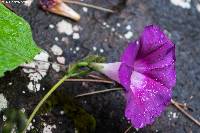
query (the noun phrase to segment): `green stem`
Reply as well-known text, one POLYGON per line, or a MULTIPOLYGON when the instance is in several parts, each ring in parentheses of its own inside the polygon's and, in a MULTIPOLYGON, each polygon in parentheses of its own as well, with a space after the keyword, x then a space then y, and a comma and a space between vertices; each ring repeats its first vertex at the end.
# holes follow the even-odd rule
POLYGON ((26 126, 23 132, 24 133, 25 133, 27 128, 36 114, 40 108, 48 98, 61 84, 67 79, 76 75, 66 75, 56 83, 49 91, 42 99, 35 108, 31 115, 30 116, 26 124, 26 126))
POLYGON ((88 67, 89 63, 88 65, 88 62, 80 62, 76 64, 71 66, 68 71, 68 74, 67 74, 54 85, 49 91, 42 99, 35 108, 29 118, 23 131, 23 133, 25 133, 27 128, 36 114, 40 108, 53 92, 64 82, 65 82, 65 80, 71 77, 79 76, 84 75, 85 75, 90 72, 91 72, 91 70, 81 71, 82 72, 77 72, 80 67, 88 67))

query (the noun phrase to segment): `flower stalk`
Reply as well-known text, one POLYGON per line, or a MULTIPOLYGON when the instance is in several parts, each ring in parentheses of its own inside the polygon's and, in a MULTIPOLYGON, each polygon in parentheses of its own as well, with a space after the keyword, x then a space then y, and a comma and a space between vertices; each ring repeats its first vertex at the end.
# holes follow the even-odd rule
POLYGON ((35 116, 39 110, 45 102, 51 95, 62 83, 66 81, 66 79, 68 79, 72 77, 80 76, 85 75, 92 71, 91 69, 87 70, 81 70, 82 67, 86 67, 90 64, 89 63, 82 61, 84 62, 79 62, 75 64, 69 66, 67 74, 56 83, 47 93, 37 105, 30 116, 26 123, 26 125, 23 132, 24 133, 26 132, 26 130, 31 122, 32 120, 35 116))
POLYGON ((30 116, 26 124, 26 126, 23 132, 24 133, 26 132, 26 130, 34 117, 40 108, 49 97, 65 80, 71 77, 70 75, 66 75, 56 83, 49 91, 42 99, 35 108, 31 115, 30 116))
POLYGON ((92 8, 98 10, 104 11, 107 12, 114 13, 114 11, 113 10, 98 6, 90 4, 77 1, 71 0, 62 0, 65 2, 71 4, 75 4, 86 7, 92 8))

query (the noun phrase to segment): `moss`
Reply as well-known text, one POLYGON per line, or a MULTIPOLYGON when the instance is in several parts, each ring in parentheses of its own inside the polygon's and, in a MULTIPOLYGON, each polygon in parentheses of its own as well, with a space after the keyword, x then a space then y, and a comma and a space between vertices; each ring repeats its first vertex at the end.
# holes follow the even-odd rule
POLYGON ((2 124, 4 124, 2 130, 3 133, 12 133, 10 132, 14 129, 16 129, 15 132, 17 133, 21 133, 25 127, 26 119, 27 121, 25 114, 20 110, 12 108, 7 108, 9 109, 5 109, 3 112, 3 113, 6 117, 7 118, 6 121, 2 124))
POLYGON ((67 92, 60 91, 55 93, 46 101, 46 102, 42 107, 40 110, 40 113, 46 113, 50 111, 55 107, 57 106, 61 106, 65 113, 69 119, 73 120, 75 128, 80 132, 78 133, 90 133, 95 131, 96 123, 96 121, 94 117, 88 113, 79 105, 78 104, 75 99, 70 96, 65 93, 67 92))

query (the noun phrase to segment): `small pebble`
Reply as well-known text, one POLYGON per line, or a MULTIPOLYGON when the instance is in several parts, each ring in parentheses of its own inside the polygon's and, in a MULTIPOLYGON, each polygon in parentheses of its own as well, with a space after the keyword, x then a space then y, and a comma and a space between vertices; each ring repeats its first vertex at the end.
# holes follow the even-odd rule
POLYGON ((29 82, 28 86, 27 84, 27 88, 30 90, 28 91, 34 91, 35 90, 32 82, 29 82))
POLYGON ((93 46, 93 51, 96 51, 97 49, 97 47, 93 46))
POLYGON ((53 29, 55 27, 52 23, 51 25, 50 23, 49 28, 53 29))
POLYGON ((76 47, 76 51, 79 51, 80 49, 80 47, 76 47))
POLYGON ((114 32, 115 32, 115 28, 111 28, 111 31, 114 32))
POLYGON ((25 112, 25 108, 22 108, 21 110, 24 114, 25 112))
POLYGON ((62 55, 63 51, 58 45, 54 45, 51 47, 51 51, 52 51, 54 55, 62 55))
POLYGON ((55 41, 58 41, 59 40, 58 37, 55 37, 55 41))
POLYGON ((66 42, 64 43, 69 44, 69 39, 66 37, 62 37, 61 41, 66 42))
POLYGON ((75 132, 73 133, 79 133, 79 132, 75 127, 75 132))
POLYGON ((79 31, 79 27, 80 26, 77 25, 73 26, 73 31, 77 31, 75 32, 79 31))
POLYGON ((3 116, 3 121, 6 121, 7 119, 7 118, 4 114, 3 116))
POLYGON ((61 64, 65 64, 65 58, 63 57, 57 57, 57 61, 61 64))
POLYGON ((131 30, 131 25, 127 25, 126 28, 127 30, 131 30))
POLYGON ((185 9, 190 9, 191 7, 191 0, 170 0, 171 4, 173 4, 173 5, 181 7, 185 9))
MULTIPOLYGON (((197 11, 200 12, 200 3, 197 4, 196 6, 197 11)), ((200 1, 199 1, 200 2, 200 1)))
POLYGON ((105 50, 101 48, 100 51, 100 53, 103 53, 104 51, 105 50))
POLYGON ((119 38, 121 39, 125 38, 121 35, 119 35, 119 38))
POLYGON ((73 33, 73 39, 78 40, 76 39, 80 39, 80 37, 79 33, 73 33))
MULTIPOLYGON (((30 7, 33 1, 34 0, 27 0, 23 2, 24 5, 28 7, 30 7)), ((12 2, 16 2, 18 1, 14 1, 12 2)), ((18 2, 20 2, 19 0, 18 2)))
POLYGON ((117 27, 121 27, 121 24, 119 23, 117 23, 117 27))
POLYGON ((110 28, 110 24, 109 26, 107 23, 106 28, 110 28))
POLYGON ((64 33, 68 35, 72 35, 73 31, 72 24, 64 20, 63 20, 57 23, 57 31, 60 33, 64 33))
POLYGON ((27 128, 28 131, 32 130, 31 129, 32 123, 30 123, 27 128))
POLYGON ((64 111, 60 111, 60 114, 63 115, 64 115, 64 111))
POLYGON ((56 70, 54 71, 59 72, 60 71, 60 67, 59 64, 55 63, 53 63, 52 66, 53 70, 56 70))
POLYGON ((42 133, 52 133, 52 129, 56 129, 56 125, 51 125, 53 126, 49 125, 45 125, 42 133))
POLYGON ((132 35, 133 37, 133 32, 129 31, 123 36, 127 39, 131 39, 132 35))
POLYGON ((76 51, 73 51, 73 54, 76 54, 76 51))
POLYGON ((174 119, 178 118, 178 115, 175 113, 173 113, 173 117, 174 119))
POLYGON ((83 7, 83 11, 87 13, 88 12, 88 8, 87 7, 83 7))
POLYGON ((38 83, 36 84, 35 85, 36 91, 40 91, 40 87, 42 86, 38 83))

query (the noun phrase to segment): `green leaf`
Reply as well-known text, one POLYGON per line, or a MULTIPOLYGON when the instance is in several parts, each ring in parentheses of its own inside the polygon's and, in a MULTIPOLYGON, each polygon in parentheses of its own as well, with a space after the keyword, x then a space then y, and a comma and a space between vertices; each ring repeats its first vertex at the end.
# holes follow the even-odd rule
POLYGON ((14 69, 23 63, 31 61, 35 56, 37 54, 41 51, 40 50, 36 45, 32 38, 31 28, 30 27, 28 23, 22 18, 18 16, 12 12, 3 5, 0 2, 0 77, 2 77, 6 71, 10 71, 14 69))

